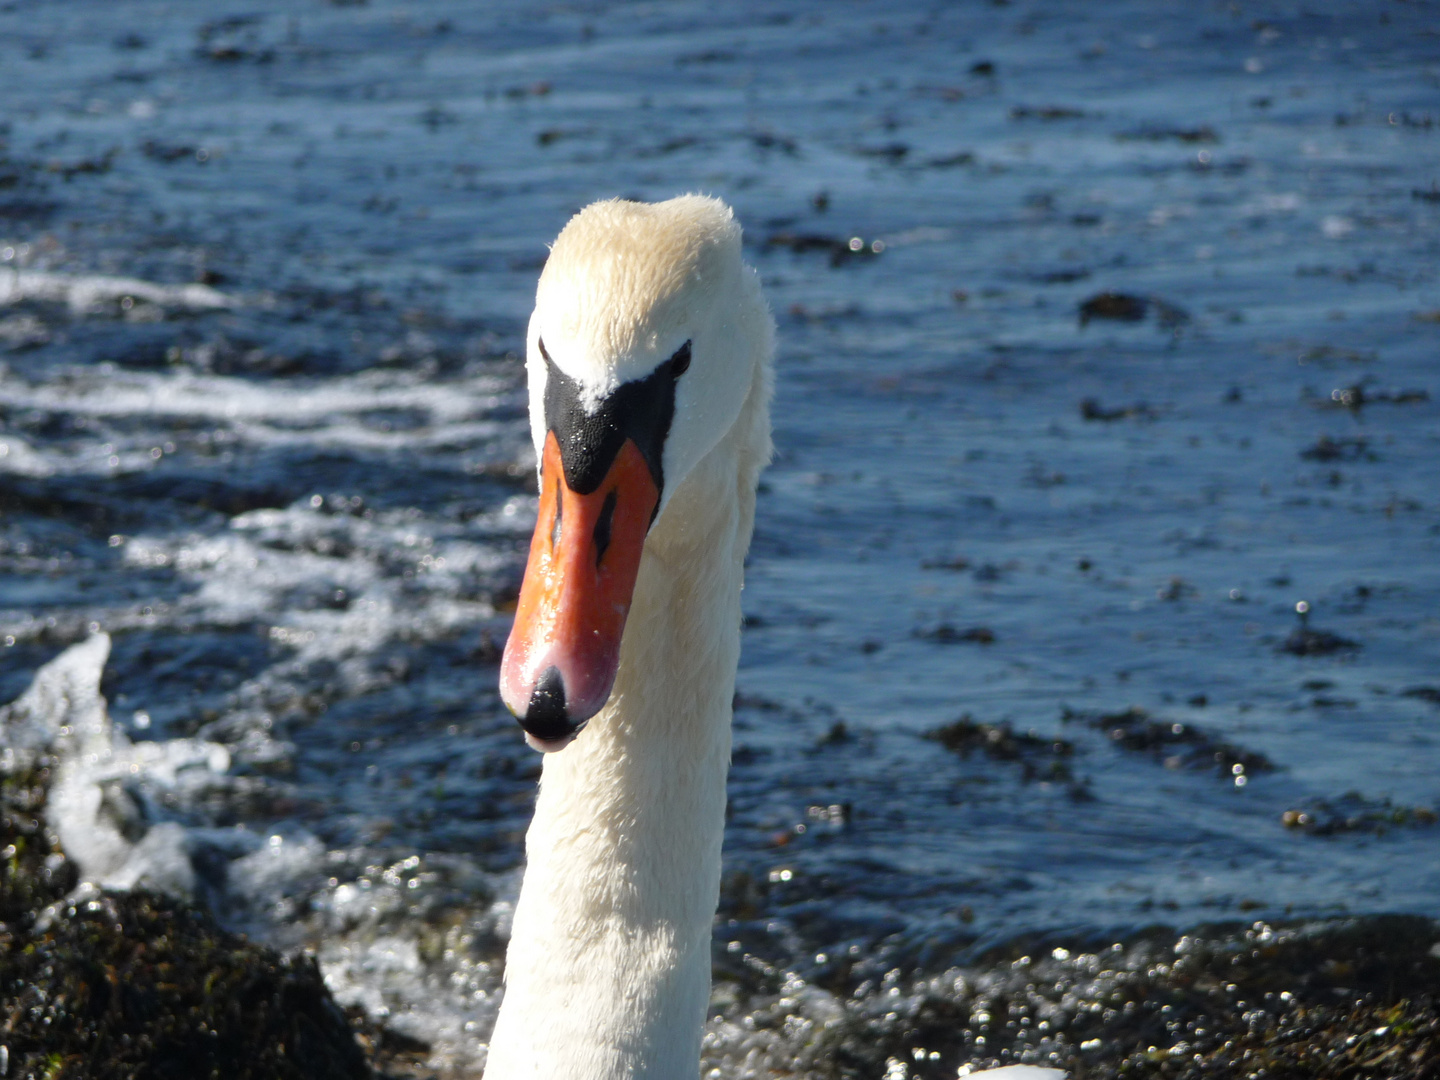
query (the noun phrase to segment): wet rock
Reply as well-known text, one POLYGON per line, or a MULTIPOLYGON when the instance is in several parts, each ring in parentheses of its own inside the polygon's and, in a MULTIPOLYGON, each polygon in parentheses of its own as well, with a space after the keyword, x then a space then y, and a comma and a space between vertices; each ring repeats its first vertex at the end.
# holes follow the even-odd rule
POLYGON ((170 1077, 258 1080, 338 1080, 372 1075, 347 1021, 333 1002, 313 959, 289 959, 223 930, 206 914, 178 900, 145 891, 118 894, 81 884, 75 862, 58 845, 43 818, 61 762, 48 752, 33 753, 23 765, 12 744, 0 775, 0 1009, 3 1013, 6 1075, 64 1080, 133 1080, 170 1077))
POLYGON ((151 139, 145 141, 140 148, 146 157, 166 164, 194 157, 198 149, 194 145, 166 143, 158 140, 151 139))
POLYGON ((1160 327, 1173 330, 1189 321, 1189 316, 1185 309, 1156 297, 1106 291, 1089 297, 1079 305, 1078 314, 1080 326, 1085 327, 1091 320, 1104 320, 1124 322, 1142 322, 1152 310, 1160 327))
POLYGON ((1314 629, 1309 626, 1310 605, 1304 600, 1295 605, 1299 623, 1295 630, 1278 646, 1279 651, 1287 652, 1298 656, 1327 655, 1338 652, 1359 650, 1360 644, 1328 631, 1314 629))
POLYGON ((749 135, 750 142, 758 149, 763 151, 778 150, 791 157, 798 155, 798 145, 794 140, 768 132, 754 132, 749 135))
POLYGON ((1358 650, 1361 646, 1356 642, 1326 630, 1317 630, 1302 626, 1294 630, 1278 648, 1282 651, 1299 656, 1328 655, 1340 652, 1358 650))
POLYGON ((1118 141, 1146 141, 1150 142, 1173 141, 1189 144, 1214 144, 1220 141, 1215 131, 1206 124, 1195 128, 1163 127, 1146 127, 1116 135, 1118 141))
POLYGON ((923 165, 930 168, 948 168, 971 165, 977 161, 975 154, 966 150, 955 153, 937 156, 926 160, 923 165))
POLYGON ((187 1077, 262 1080, 338 1080, 372 1075, 347 1021, 331 998, 312 958, 288 959, 220 929, 208 916, 183 904, 148 893, 111 894, 92 891, 63 906, 42 931, 8 937, 0 949, 0 999, 5 1002, 10 1075, 61 1078, 187 1077))
POLYGON ((1440 818, 1433 808, 1396 805, 1388 799, 1372 800, 1352 791, 1333 799, 1316 799, 1299 808, 1287 810, 1281 816, 1282 824, 1288 829, 1300 831, 1310 835, 1328 836, 1346 833, 1363 832, 1381 835, 1394 828, 1436 825, 1440 818))
POLYGON ((952 558, 921 561, 921 568, 928 570, 944 570, 958 572, 962 572, 969 569, 972 563, 966 558, 957 556, 952 558))
POLYGON ((104 154, 92 157, 83 158, 73 162, 51 161, 47 166, 48 172, 60 174, 67 182, 79 175, 97 175, 107 173, 111 170, 115 158, 119 153, 118 148, 112 148, 104 154))
POLYGON ((78 876, 74 863, 54 850, 43 816, 43 807, 56 762, 50 755, 39 756, 26 765, 14 768, 14 756, 7 751, 6 761, 11 767, 0 775, 0 899, 0 942, 10 935, 22 933, 45 907, 62 899, 77 884, 78 876))
MULTIPOLYGON (((776 966, 753 954, 716 956, 718 1012, 735 1020, 735 1046, 707 1042, 706 1063, 742 1059, 753 1068, 765 1055, 765 1032, 805 1024, 806 1046, 782 1071, 819 1080, 897 1075, 938 1080, 970 1067, 1028 1063, 1064 1069, 1075 1079, 1116 1080, 1121 1077, 1230 1078, 1432 1080, 1440 1070, 1440 1018, 1434 988, 1440 984, 1440 925, 1424 918, 1389 916, 1286 927, 1265 922, 1202 928, 1182 936, 1160 929, 1125 942, 1032 937, 988 950, 978 961, 934 975, 908 975, 911 966, 893 955, 838 963, 830 957, 809 986, 784 968, 784 994, 776 966), (775 986, 767 1003, 732 989, 757 983, 775 986), (739 1024, 742 999, 749 1014, 739 1024)), ((722 885, 722 895, 750 901, 751 908, 732 907, 754 918, 771 886, 752 878, 722 885)), ((963 925, 974 919, 963 905, 956 914, 963 925)))
POLYGON ((897 164, 908 155, 910 147, 903 143, 892 143, 879 146, 859 147, 854 151, 858 156, 883 159, 892 164, 897 164))
POLYGON ((951 723, 925 733, 924 737, 963 757, 968 757, 973 753, 981 753, 992 760, 1019 763, 1023 766, 1023 780, 1071 781, 1073 777, 1067 761, 1074 753, 1074 745, 1068 740, 1042 737, 1035 732, 1016 732, 1009 722, 994 724, 977 722, 967 713, 951 723))
POLYGON ((867 243, 862 237, 839 238, 818 234, 781 232, 769 235, 764 244, 765 249, 784 248, 798 254, 821 252, 829 254, 831 265, 837 267, 855 259, 871 258, 885 251, 885 242, 877 239, 867 243))
POLYGON ((1089 115, 1085 111, 1071 107, 1057 106, 1014 106, 1010 111, 1010 116, 1013 120, 1036 119, 1047 121, 1084 118, 1089 115))
MULTIPOLYGON (((1377 403, 1398 404, 1416 404, 1430 401, 1428 391, 1421 389, 1393 391, 1367 391, 1362 383, 1332 390, 1328 398, 1315 399, 1315 407, 1323 409, 1341 408, 1358 413, 1364 406, 1377 403)), ((1313 451, 1305 451, 1307 455, 1313 451)))
POLYGON ((1057 270, 1040 272, 1032 275, 1032 280, 1040 284, 1068 284, 1088 278, 1091 272, 1084 268, 1067 268, 1057 270))
POLYGON ((1211 770, 1243 787, 1249 775, 1273 771, 1276 767, 1266 756, 1221 740, 1197 725, 1155 719, 1144 709, 1134 706, 1122 712, 1107 714, 1083 714, 1067 709, 1062 712, 1063 722, 1081 722, 1105 734, 1114 745, 1127 751, 1146 755, 1169 769, 1211 770))
POLYGON ((1110 422, 1130 418, 1153 418, 1155 414, 1146 403, 1140 402, 1133 405, 1114 408, 1105 408, 1096 398, 1084 398, 1080 404, 1079 408, 1082 419, 1087 421, 1110 422))
POLYGON ((1157 599, 1170 602, 1177 602, 1185 598, 1197 595, 1198 591, 1194 586, 1177 576, 1172 576, 1166 584, 1158 588, 1156 594, 1157 599))
POLYGON ((948 623, 941 623, 932 628, 914 631, 914 636, 920 639, 942 644, 953 644, 970 643, 988 645, 995 643, 996 637, 993 631, 985 627, 974 627, 961 630, 948 623))
POLYGON ((1095 318, 1117 321, 1137 322, 1143 320, 1148 311, 1149 305, 1146 298, 1123 293, 1105 292, 1093 296, 1081 303, 1079 310, 1079 316, 1082 327, 1095 318))
POLYGON ((1333 438, 1328 435, 1322 435, 1314 445, 1300 452, 1299 456, 1303 459, 1320 462, 1375 460, 1375 455, 1368 450, 1369 444, 1367 439, 1359 437, 1349 437, 1333 438))
POLYGON ((700 64, 725 63, 734 61, 738 59, 738 54, 728 50, 710 49, 704 51, 677 56, 674 62, 677 67, 683 67, 700 64))

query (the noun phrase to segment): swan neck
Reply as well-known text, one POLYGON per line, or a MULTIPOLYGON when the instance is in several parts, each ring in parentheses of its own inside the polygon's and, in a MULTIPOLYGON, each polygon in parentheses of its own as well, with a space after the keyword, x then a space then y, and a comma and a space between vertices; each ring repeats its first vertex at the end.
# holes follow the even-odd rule
POLYGON ((711 927, 718 896, 734 682, 739 650, 740 586, 753 515, 753 495, 742 497, 734 449, 722 446, 682 484, 646 543, 612 699, 566 750, 545 756, 534 821, 527 836, 527 866, 507 956, 506 997, 491 1045, 487 1080, 545 1076, 587 1080, 695 1077, 709 992, 711 927), (737 497, 716 500, 716 487, 737 497))

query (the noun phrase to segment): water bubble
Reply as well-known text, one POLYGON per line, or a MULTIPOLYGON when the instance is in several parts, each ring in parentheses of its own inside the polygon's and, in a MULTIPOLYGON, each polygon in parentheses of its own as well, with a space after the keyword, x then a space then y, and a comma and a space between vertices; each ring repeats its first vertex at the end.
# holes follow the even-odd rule
POLYGON ((1306 601, 1302 600, 1295 603, 1295 611, 1301 616, 1308 614, 1310 610, 1310 604, 1306 601))
POLYGON ((865 243, 861 237, 852 237, 848 243, 849 250, 853 252, 859 252, 865 247, 865 243))
POLYGON ((310 506, 317 509, 323 505, 324 499, 320 494, 315 494, 310 497, 309 502, 310 506))

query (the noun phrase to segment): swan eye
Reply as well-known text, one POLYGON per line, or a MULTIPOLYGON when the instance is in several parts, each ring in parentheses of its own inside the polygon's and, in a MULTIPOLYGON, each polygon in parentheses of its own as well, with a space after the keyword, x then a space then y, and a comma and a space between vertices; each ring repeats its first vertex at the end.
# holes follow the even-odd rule
POLYGON ((677 378, 686 372, 690 366, 692 353, 691 348, 691 341, 687 340, 669 360, 671 377, 677 378))

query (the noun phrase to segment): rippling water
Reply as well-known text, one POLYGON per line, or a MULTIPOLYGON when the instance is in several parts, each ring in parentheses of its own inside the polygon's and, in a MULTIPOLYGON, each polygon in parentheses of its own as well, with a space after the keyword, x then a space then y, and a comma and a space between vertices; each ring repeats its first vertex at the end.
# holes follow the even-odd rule
POLYGON ((20 696, 42 664, 101 630, 113 641, 100 689, 124 738, 201 749, 152 758, 126 782, 146 823, 180 823, 199 898, 266 941, 316 949, 336 995, 432 1046, 431 1067, 462 1074, 482 1061, 539 762, 497 700, 496 671, 535 507, 519 350, 545 242, 587 201, 706 190, 734 204, 780 325, 774 466, 765 477, 747 587, 710 1060, 728 1078, 780 1064, 866 980, 899 968, 928 979, 1020 935, 1085 937, 1230 920, 1388 912, 1439 915, 1440 507, 1437 490, 1440 25, 1433 5, 1204 8, 1176 4, 534 5, 245 3, 223 18, 184 5, 78 2, 0 8, 0 701, 20 696))

